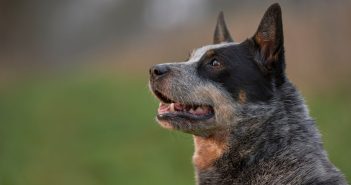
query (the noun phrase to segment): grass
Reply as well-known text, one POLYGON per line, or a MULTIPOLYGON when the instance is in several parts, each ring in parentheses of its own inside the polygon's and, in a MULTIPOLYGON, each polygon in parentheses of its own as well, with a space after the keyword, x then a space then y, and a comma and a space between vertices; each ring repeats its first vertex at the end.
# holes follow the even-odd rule
MULTIPOLYGON (((129 185, 166 184, 170 185, 187 184, 194 184, 194 174, 191 162, 191 157, 193 149, 192 137, 185 134, 167 131, 159 127, 154 120, 154 115, 157 105, 157 101, 149 95, 146 78, 123 75, 73 74, 69 75, 47 78, 30 78, 19 80, 0 88, 0 185, 113 185, 118 184, 129 185)), ((321 130, 326 147, 333 162, 349 177, 351 176, 351 162, 348 158, 351 154, 349 143, 351 136, 348 132, 351 128, 351 97, 342 91, 329 95, 312 95, 307 98, 313 116, 318 120, 318 126, 321 130)))

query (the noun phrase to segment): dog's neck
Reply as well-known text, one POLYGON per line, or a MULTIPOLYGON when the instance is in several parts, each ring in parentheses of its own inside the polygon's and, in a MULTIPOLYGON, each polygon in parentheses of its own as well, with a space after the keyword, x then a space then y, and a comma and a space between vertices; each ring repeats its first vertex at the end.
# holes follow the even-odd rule
POLYGON ((195 168, 196 174, 196 180, 199 185, 216 184, 220 184, 216 182, 222 181, 221 177, 224 177, 232 172, 240 169, 241 162, 246 161, 250 155, 256 152, 256 146, 259 145, 260 141, 259 139, 254 140, 254 138, 261 138, 259 135, 263 133, 255 132, 252 128, 244 127, 243 125, 242 131, 236 132, 233 130, 223 130, 219 132, 208 137, 194 136, 194 140, 195 150, 193 157, 193 163, 195 168))
MULTIPOLYGON (((308 117, 304 103, 300 96, 293 86, 289 83, 281 88, 279 99, 271 100, 274 105, 256 106, 255 108, 245 107, 243 111, 245 112, 246 118, 243 116, 231 129, 223 129, 208 137, 194 136, 195 150, 193 157, 193 161, 196 171, 197 182, 199 185, 212 184, 219 184, 226 178, 230 180, 226 183, 235 182, 232 181, 236 174, 240 174, 245 167, 249 165, 254 165, 257 161, 264 160, 274 155, 279 147, 276 147, 277 143, 271 143, 278 141, 272 137, 284 140, 291 139, 288 137, 294 137, 288 131, 292 129, 286 124, 287 120, 281 120, 287 118, 295 124, 300 124, 301 119, 304 120, 308 117), (281 123, 283 126, 276 126, 281 123)), ((304 127, 303 124, 298 126, 304 127)))
POLYGON ((224 130, 208 137, 194 136, 194 140, 195 150, 193 157, 193 162, 197 170, 201 171, 202 170, 207 169, 211 167, 215 161, 221 157, 225 151, 227 151, 229 147, 228 142, 229 144, 229 131, 224 131, 224 130))

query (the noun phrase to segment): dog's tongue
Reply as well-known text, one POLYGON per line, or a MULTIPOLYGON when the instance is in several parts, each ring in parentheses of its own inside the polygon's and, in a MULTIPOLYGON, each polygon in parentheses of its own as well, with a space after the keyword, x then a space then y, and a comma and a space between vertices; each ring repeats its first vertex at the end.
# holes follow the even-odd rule
POLYGON ((205 115, 209 113, 210 112, 210 108, 207 106, 199 106, 196 108, 191 108, 189 111, 189 113, 197 115, 205 115))

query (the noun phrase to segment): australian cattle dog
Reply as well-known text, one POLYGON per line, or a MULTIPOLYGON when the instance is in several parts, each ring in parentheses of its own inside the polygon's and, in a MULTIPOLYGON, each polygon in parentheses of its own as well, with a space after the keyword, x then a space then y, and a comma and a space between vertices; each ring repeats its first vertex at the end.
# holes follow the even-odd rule
POLYGON ((281 9, 278 4, 272 4, 264 15, 254 35, 242 42, 234 42, 225 24, 223 13, 219 15, 214 35, 213 44, 197 48, 186 61, 175 63, 166 63, 155 65, 150 69, 150 88, 153 93, 160 101, 156 119, 161 126, 168 129, 181 131, 193 135, 195 146, 193 162, 195 168, 197 185, 265 184, 269 185, 286 184, 347 184, 341 172, 330 162, 322 145, 321 137, 313 119, 309 115, 308 109, 298 91, 287 78, 285 71, 284 44, 281 9))

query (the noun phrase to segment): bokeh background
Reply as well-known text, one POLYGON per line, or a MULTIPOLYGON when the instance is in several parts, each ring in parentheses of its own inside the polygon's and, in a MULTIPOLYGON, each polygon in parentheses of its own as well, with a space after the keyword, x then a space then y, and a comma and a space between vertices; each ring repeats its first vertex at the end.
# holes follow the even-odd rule
MULTIPOLYGON (((211 42, 216 18, 219 11, 223 9, 229 27, 235 40, 239 42, 253 35, 265 10, 274 1, 202 0, 146 0, 140 1, 110 0, 0 0, 0 185, 138 185, 159 184, 165 185, 194 184, 194 175, 191 160, 193 149, 192 136, 164 130, 155 123, 154 117, 158 103, 148 90, 148 68, 153 64, 167 62, 182 61, 192 49, 211 42)), ((333 163, 351 180, 351 71, 351 54, 350 50, 351 38, 351 0, 309 0, 280 1, 283 11, 287 65, 287 73, 306 98, 311 114, 316 120, 323 137, 325 147, 333 163)))

